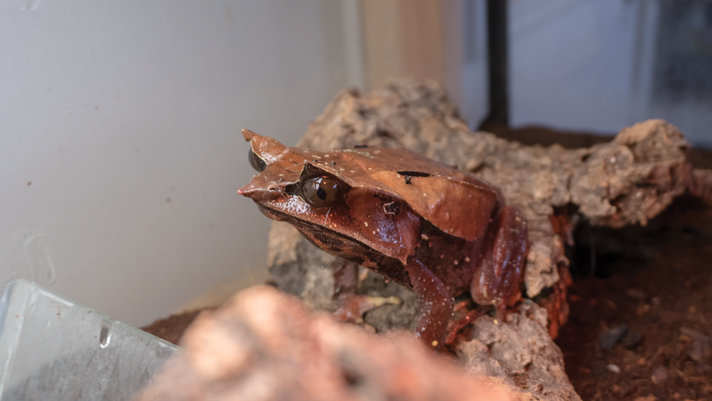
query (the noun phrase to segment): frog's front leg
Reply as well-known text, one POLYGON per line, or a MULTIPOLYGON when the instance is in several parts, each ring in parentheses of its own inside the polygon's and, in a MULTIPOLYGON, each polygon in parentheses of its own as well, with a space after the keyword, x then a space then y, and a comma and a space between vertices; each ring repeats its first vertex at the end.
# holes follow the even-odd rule
POLYGON ((440 279, 418 260, 411 256, 407 261, 406 268, 414 292, 419 302, 420 309, 418 322, 414 333, 428 345, 438 350, 444 343, 448 323, 453 311, 453 299, 440 279))
POLYGON ((485 252, 476 268, 470 287, 471 295, 474 301, 481 305, 491 304, 497 307, 501 315, 505 306, 513 304, 520 296, 520 283, 527 255, 527 222, 516 207, 508 206, 503 209, 498 220, 494 222, 487 235, 486 243, 484 247, 485 252))
POLYGON ((334 314, 339 321, 351 323, 362 323, 364 314, 372 309, 385 304, 399 304, 403 301, 396 297, 375 297, 356 295, 356 291, 359 280, 358 275, 358 264, 338 257, 333 262, 334 292, 333 298, 337 306, 337 309, 334 314))
POLYGON ((348 261, 337 256, 332 265, 334 282, 334 292, 333 297, 335 301, 343 295, 350 294, 355 294, 358 282, 358 266, 356 263, 348 261))

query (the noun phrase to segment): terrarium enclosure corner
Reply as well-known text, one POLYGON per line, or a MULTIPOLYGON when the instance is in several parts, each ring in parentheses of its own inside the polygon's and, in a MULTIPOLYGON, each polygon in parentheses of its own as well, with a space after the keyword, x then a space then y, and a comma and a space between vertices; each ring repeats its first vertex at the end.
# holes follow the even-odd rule
POLYGON ((0 399, 319 399, 700 400, 712 398, 712 98, 712 2, 705 0, 505 0, 348 0, 173 2, 167 0, 106 2, 11 0, 0 4, 0 245, 0 364, 0 399))

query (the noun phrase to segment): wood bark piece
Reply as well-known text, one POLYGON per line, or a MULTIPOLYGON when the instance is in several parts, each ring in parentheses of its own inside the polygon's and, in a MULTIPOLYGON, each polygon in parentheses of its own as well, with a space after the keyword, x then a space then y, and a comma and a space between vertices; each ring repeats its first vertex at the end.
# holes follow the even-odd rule
MULTIPOLYGON (((686 158, 687 142, 673 126, 661 120, 650 120, 625 129, 611 142, 589 148, 569 150, 556 145, 548 147, 528 146, 504 140, 486 132, 470 132, 440 86, 431 81, 400 79, 391 81, 382 88, 364 96, 353 90, 342 91, 310 126, 298 146, 320 150, 351 148, 356 145, 404 147, 478 175, 502 188, 508 203, 518 206, 528 220, 530 248, 524 280, 526 296, 532 299, 549 288, 563 298, 567 279, 560 274, 569 266, 563 250, 567 235, 577 220, 586 219, 592 224, 619 227, 630 224, 645 224, 686 190, 711 199, 712 180, 706 170, 693 171, 686 158), (559 229, 552 225, 552 216, 561 215, 559 229)), ((292 229, 274 222, 270 240, 269 268, 273 279, 279 287, 302 298, 315 309, 332 310, 332 283, 329 268, 332 258, 310 245, 292 229)), ((550 323, 561 324, 566 320, 566 302, 550 302, 557 305, 557 316, 550 316, 550 323)), ((381 289, 396 296, 403 292, 378 283, 379 288, 365 287, 362 292, 377 296, 381 289)), ((390 307, 410 312, 413 306, 409 301, 399 307, 390 307)))
MULTIPOLYGON (((560 146, 529 146, 507 141, 485 132, 471 132, 440 86, 434 82, 399 78, 368 94, 350 90, 342 91, 311 124, 298 146, 322 151, 358 145, 404 147, 439 161, 457 166, 501 187, 508 203, 518 206, 528 220, 530 249, 524 277, 524 294, 546 309, 547 319, 532 319, 531 313, 519 314, 516 322, 507 322, 492 330, 497 339, 462 348, 457 351, 468 369, 476 369, 471 363, 489 358, 488 364, 501 367, 487 372, 497 372, 523 388, 537 388, 539 396, 554 388, 569 387, 560 357, 535 358, 523 371, 517 359, 524 341, 529 350, 542 349, 550 356, 561 353, 550 338, 527 342, 521 337, 506 335, 510 324, 543 324, 553 338, 569 314, 566 293, 570 280, 564 244, 573 244, 571 233, 578 221, 587 220, 590 224, 616 228, 634 224, 644 225, 672 202, 673 198, 687 191, 712 203, 712 174, 707 170, 693 170, 687 160, 688 145, 683 136, 671 125, 661 120, 649 120, 625 129, 611 142, 580 149, 565 149, 560 146), (464 356, 462 349, 479 350, 479 357, 464 356), (495 348, 510 350, 494 352, 495 348), (540 377, 549 375, 548 382, 540 377)), ((280 289, 300 297, 311 309, 333 311, 332 257, 311 245, 289 225, 275 222, 270 233, 268 264, 272 280, 280 289)), ((397 296, 404 301, 399 305, 385 305, 367 313, 363 319, 380 333, 397 327, 413 329, 419 307, 412 292, 369 271, 359 285, 359 293, 372 296, 397 296)), ((572 388, 570 392, 553 390, 546 399, 577 399, 572 388)), ((480 327, 489 317, 483 316, 475 322, 474 336, 482 332, 480 327)))
POLYGON ((467 373, 451 359, 431 351, 409 333, 393 332, 386 336, 373 335, 356 326, 338 323, 328 314, 310 314, 299 300, 268 286, 257 286, 240 293, 218 310, 203 312, 185 334, 181 344, 186 352, 167 363, 148 388, 142 391, 137 400, 142 401, 173 400, 315 400, 423 400, 490 400, 495 401, 534 400, 531 394, 521 390, 502 379, 467 373))

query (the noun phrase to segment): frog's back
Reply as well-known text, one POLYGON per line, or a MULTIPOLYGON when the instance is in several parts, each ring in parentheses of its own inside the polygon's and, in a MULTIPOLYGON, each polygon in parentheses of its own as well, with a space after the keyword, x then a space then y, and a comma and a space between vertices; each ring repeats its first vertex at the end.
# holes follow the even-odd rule
POLYGON ((481 237, 486 230, 493 212, 500 207, 502 200, 501 191, 496 187, 478 178, 462 172, 446 164, 435 161, 405 149, 377 148, 359 148, 322 152, 302 151, 305 158, 310 159, 316 166, 346 182, 350 187, 382 194, 401 200, 410 206, 412 210, 444 232, 471 241, 481 237))

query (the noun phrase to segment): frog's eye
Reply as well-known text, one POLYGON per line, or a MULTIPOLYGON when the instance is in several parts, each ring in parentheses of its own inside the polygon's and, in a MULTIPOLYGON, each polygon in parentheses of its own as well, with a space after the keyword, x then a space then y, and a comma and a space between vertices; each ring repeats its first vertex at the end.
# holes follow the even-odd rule
POLYGON ((248 159, 250 164, 256 171, 261 172, 265 170, 266 166, 266 162, 254 153, 252 149, 250 147, 248 155, 248 159))
POLYGON ((323 176, 321 177, 311 178, 305 181, 302 185, 302 194, 306 202, 315 207, 322 207, 331 206, 341 193, 341 190, 338 181, 329 177, 323 176))

